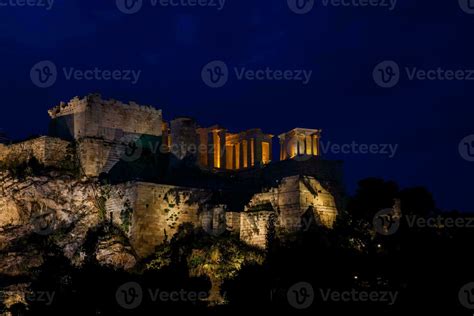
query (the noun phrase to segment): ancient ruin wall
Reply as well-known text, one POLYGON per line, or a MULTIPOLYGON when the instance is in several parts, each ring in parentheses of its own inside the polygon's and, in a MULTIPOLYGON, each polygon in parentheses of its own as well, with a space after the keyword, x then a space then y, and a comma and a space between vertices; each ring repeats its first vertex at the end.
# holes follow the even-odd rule
POLYGON ((122 145, 115 143, 102 140, 100 139, 86 138, 79 141, 78 146, 78 155, 82 170, 86 176, 91 177, 99 176, 103 172, 108 172, 120 159, 120 155, 124 150, 122 145))
POLYGON ((41 137, 8 146, 0 145, 0 162, 6 163, 15 161, 20 163, 25 162, 34 157, 42 164, 48 167, 52 166, 57 167, 64 163, 66 159, 70 159, 73 157, 67 157, 72 154, 70 150, 70 143, 60 139, 45 136, 41 137))
POLYGON ((120 140, 124 135, 129 134, 160 136, 162 135, 162 111, 149 106, 141 106, 133 102, 129 104, 125 104, 115 100, 104 100, 98 95, 91 95, 81 99, 77 97, 66 103, 62 103, 48 112, 53 120, 52 125, 52 133, 56 136, 67 139, 79 139, 85 137, 102 138, 109 141, 120 140))
POLYGON ((275 229, 279 233, 291 233, 307 229, 314 224, 320 225, 328 227, 332 227, 336 218, 338 213, 334 197, 322 186, 320 182, 313 177, 292 176, 282 179, 278 187, 269 189, 265 192, 255 194, 245 209, 241 216, 240 235, 242 240, 252 245, 255 245, 261 248, 265 248, 267 241, 264 236, 268 235, 273 224, 275 229), (266 215, 269 214, 273 214, 275 218, 266 215))
POLYGON ((300 184, 300 201, 301 209, 313 211, 314 218, 317 224, 321 225, 332 228, 338 214, 336 203, 334 196, 323 187, 320 182, 312 177, 302 177, 300 184))
POLYGON ((146 256, 151 254, 154 250, 156 246, 162 244, 165 239, 170 240, 177 231, 179 225, 186 223, 190 223, 198 227, 200 226, 199 215, 201 205, 206 203, 211 194, 207 191, 195 189, 148 183, 137 183, 136 192, 136 200, 133 206, 133 210, 131 234, 131 244, 140 256, 146 256))
POLYGON ((274 223, 275 217, 275 213, 270 211, 259 211, 257 212, 243 212, 241 215, 241 222, 240 239, 246 243, 253 246, 263 249, 267 249, 270 241, 275 228, 274 223))

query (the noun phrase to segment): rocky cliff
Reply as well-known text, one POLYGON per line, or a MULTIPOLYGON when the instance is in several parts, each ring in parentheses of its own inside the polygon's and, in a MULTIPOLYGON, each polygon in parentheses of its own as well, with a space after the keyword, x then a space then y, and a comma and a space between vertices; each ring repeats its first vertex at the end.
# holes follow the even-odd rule
POLYGON ((80 267, 87 261, 93 260, 99 264, 116 269, 128 270, 135 266, 136 258, 125 234, 116 229, 95 239, 91 238, 91 232, 99 231, 107 220, 101 213, 101 206, 104 200, 101 189, 95 181, 90 179, 79 180, 75 177, 53 172, 37 176, 29 176, 19 179, 6 172, 0 172, 0 277, 2 281, 0 295, 7 308, 13 304, 24 302, 28 292, 28 283, 18 283, 17 280, 30 280, 35 277, 35 272, 40 269, 49 257, 58 256, 66 258, 72 266, 80 267))

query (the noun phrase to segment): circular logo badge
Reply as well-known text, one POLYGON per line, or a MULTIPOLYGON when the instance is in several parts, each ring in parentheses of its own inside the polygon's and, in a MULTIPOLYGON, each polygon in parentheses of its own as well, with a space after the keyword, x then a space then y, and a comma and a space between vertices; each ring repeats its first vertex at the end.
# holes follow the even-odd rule
POLYGON ((53 62, 49 61, 41 61, 36 64, 31 68, 30 73, 30 77, 32 82, 38 87, 42 88, 46 88, 50 87, 54 85, 57 79, 57 67, 53 62))
POLYGON ((459 292, 458 295, 461 305, 468 309, 474 309, 474 282, 470 282, 462 287, 459 292))
POLYGON ((208 211, 204 211, 201 218, 203 230, 210 235, 217 237, 221 235, 227 231, 227 227, 226 223, 225 212, 219 212, 215 213, 214 211, 210 210, 208 211))
POLYGON ((118 9, 123 13, 126 14, 134 14, 140 11, 143 5, 143 0, 116 0, 116 4, 118 9))
POLYGON ((467 161, 472 162, 474 161, 474 135, 469 135, 462 139, 458 146, 459 154, 460 152, 461 157, 467 161))
POLYGON ((373 226, 377 233, 387 236, 396 233, 399 228, 400 224, 400 216, 396 214, 392 208, 388 208, 380 211, 374 216, 373 221, 373 226))
POLYGON ((56 216, 55 211, 46 207, 41 207, 38 203, 32 208, 37 208, 33 210, 34 214, 31 219, 32 228, 34 233, 45 236, 52 234, 55 228, 56 224, 56 216))
POLYGON ((291 11, 297 14, 305 14, 310 12, 313 8, 315 3, 314 0, 287 0, 288 7, 289 7, 291 11))
POLYGON ((142 302, 143 298, 143 292, 141 287, 138 283, 134 282, 129 282, 122 285, 117 289, 116 294, 116 301, 122 308, 127 309, 134 309, 140 306, 142 302))
POLYGON ((120 146, 117 146, 116 149, 117 154, 120 160, 127 162, 133 162, 139 159, 143 152, 143 145, 139 135, 129 135, 122 137, 119 141, 120 146))
POLYGON ((297 309, 305 309, 311 306, 314 300, 314 291, 312 285, 306 282, 299 282, 290 287, 287 293, 287 297, 289 304, 293 307, 297 309))
POLYGON ((384 61, 375 66, 373 73, 373 79, 377 85, 383 88, 391 88, 395 86, 399 83, 400 77, 400 69, 397 63, 393 61, 384 61))
POLYGON ((462 10, 466 13, 470 14, 474 14, 474 1, 472 0, 459 0, 459 5, 462 10))
POLYGON ((227 65, 222 61, 213 61, 205 65, 202 69, 201 76, 204 83, 208 86, 212 88, 219 88, 223 86, 227 83, 229 77, 229 73, 227 65))

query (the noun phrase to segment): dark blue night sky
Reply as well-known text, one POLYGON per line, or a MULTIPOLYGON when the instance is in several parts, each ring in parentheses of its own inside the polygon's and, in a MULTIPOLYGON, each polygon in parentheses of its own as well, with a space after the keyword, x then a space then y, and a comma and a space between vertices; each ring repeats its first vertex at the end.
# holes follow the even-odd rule
POLYGON ((123 14, 114 0, 56 0, 50 10, 43 7, 16 7, 11 4, 21 0, 0 0, 0 42, 2 102, 0 129, 15 139, 47 133, 49 119, 47 110, 62 101, 100 91, 103 97, 152 105, 162 109, 166 120, 179 116, 194 116, 203 127, 218 123, 232 131, 258 127, 276 136, 295 127, 322 128, 325 144, 386 144, 399 145, 393 159, 383 154, 327 153, 326 158, 345 160, 346 186, 353 193, 359 179, 373 176, 396 181, 401 187, 425 186, 432 192, 439 207, 448 210, 474 211, 471 198, 474 176, 474 163, 464 159, 458 148, 462 139, 474 133, 474 80, 441 80, 437 72, 435 80, 410 80, 405 68, 427 70, 474 70, 474 15, 461 10, 462 1, 398 0, 393 11, 386 7, 325 6, 323 0, 316 0, 313 9, 305 14, 297 14, 290 9, 287 0, 227 0, 221 11, 218 7, 152 6, 151 0, 145 0, 140 11, 134 14, 123 14), (312 77, 308 84, 287 80, 238 80, 233 68, 254 70, 267 68, 275 70, 312 70, 312 77), (127 80, 67 80, 62 68, 142 71, 135 85, 127 80), (201 80, 202 67, 213 60, 225 61, 230 73, 228 82, 221 88, 210 88, 201 80), (395 61, 400 69, 400 82, 392 88, 383 88, 374 83, 373 67, 386 60, 395 61), (35 64, 45 60, 53 61, 59 72, 55 85, 41 89, 31 81, 30 71, 35 64))

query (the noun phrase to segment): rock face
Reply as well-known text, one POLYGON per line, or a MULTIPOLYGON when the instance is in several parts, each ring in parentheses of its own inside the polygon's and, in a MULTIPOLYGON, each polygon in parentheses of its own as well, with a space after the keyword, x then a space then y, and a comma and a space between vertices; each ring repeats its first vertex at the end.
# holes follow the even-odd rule
MULTIPOLYGON (((22 180, 16 179, 6 173, 0 173, 0 256, 1 260, 0 273, 13 276, 27 273, 28 268, 40 266, 42 262, 42 253, 30 248, 36 240, 47 238, 50 243, 60 249, 65 257, 69 259, 72 264, 80 266, 84 260, 83 246, 90 229, 99 225, 102 219, 96 202, 101 200, 101 190, 93 180, 78 180, 71 177, 52 173, 48 176, 34 177, 28 177, 22 180), (29 240, 27 246, 23 246, 24 240, 29 240)), ((134 263, 135 258, 116 242, 101 243, 97 251, 97 258, 99 263, 119 268, 130 268, 134 263)))
POLYGON ((49 243, 60 249, 62 253, 74 266, 81 266, 86 258, 84 244, 90 231, 101 225, 113 226, 123 235, 122 239, 111 236, 98 240, 93 255, 99 264, 118 269, 131 269, 139 258, 143 258, 153 253, 155 247, 172 238, 181 224, 189 223, 213 235, 219 235, 228 232, 238 236, 247 243, 265 249, 268 245, 268 239, 276 232, 291 233, 307 229, 313 224, 331 227, 338 213, 334 198, 314 177, 295 176, 284 178, 277 186, 256 194, 252 197, 243 211, 235 212, 224 204, 214 204, 214 191, 152 183, 134 182, 101 186, 92 178, 79 180, 75 177, 53 172, 47 175, 27 177, 20 180, 3 171, 0 175, 0 256, 3 262, 0 272, 9 275, 21 275, 21 268, 41 266, 42 254, 29 246, 16 249, 14 245, 29 238, 33 240, 48 238, 49 243))

